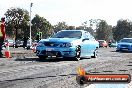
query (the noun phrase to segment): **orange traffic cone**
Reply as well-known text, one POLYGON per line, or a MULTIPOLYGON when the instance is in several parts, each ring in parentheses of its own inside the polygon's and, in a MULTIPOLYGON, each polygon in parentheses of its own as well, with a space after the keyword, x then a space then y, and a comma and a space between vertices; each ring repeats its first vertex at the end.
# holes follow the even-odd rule
POLYGON ((11 54, 9 50, 9 43, 7 42, 6 46, 5 57, 7 58, 11 58, 11 54))

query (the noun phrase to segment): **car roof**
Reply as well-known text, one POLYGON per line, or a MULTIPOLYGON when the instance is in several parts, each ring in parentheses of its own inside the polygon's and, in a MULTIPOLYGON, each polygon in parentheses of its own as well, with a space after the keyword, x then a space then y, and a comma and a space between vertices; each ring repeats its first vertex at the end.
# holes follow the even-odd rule
POLYGON ((60 30, 63 31, 80 31, 84 32, 84 30, 60 30))
POLYGON ((125 39, 132 39, 132 38, 122 38, 125 39))
POLYGON ((100 41, 106 41, 104 40, 97 40, 100 41))

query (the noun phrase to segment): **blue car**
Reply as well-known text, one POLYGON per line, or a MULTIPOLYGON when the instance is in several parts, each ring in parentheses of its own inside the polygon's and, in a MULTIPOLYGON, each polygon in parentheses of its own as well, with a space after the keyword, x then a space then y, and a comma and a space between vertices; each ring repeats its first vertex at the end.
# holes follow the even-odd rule
POLYGON ((122 39, 118 42, 116 51, 130 51, 131 53, 132 49, 132 38, 124 38, 122 39))
POLYGON ((95 40, 95 39, 89 32, 82 30, 63 30, 61 31, 60 31, 55 34, 51 37, 47 39, 44 39, 40 40, 36 48, 36 55, 40 58, 38 59, 43 59, 48 57, 65 58, 71 58, 71 57, 77 60, 80 60, 82 56, 83 57, 90 57, 88 56, 95 58, 97 57, 97 50, 99 47, 99 42, 95 40))

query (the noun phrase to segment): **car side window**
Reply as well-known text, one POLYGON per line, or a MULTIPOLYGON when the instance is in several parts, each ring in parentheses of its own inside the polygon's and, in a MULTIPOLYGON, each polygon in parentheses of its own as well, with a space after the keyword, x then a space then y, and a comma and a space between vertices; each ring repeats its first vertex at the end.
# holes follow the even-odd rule
POLYGON ((95 39, 90 33, 90 40, 95 40, 95 39))
POLYGON ((90 38, 89 35, 91 35, 87 32, 85 32, 83 37, 86 38, 90 38))
POLYGON ((88 40, 95 40, 95 38, 88 32, 86 32, 86 37, 90 39, 88 40))

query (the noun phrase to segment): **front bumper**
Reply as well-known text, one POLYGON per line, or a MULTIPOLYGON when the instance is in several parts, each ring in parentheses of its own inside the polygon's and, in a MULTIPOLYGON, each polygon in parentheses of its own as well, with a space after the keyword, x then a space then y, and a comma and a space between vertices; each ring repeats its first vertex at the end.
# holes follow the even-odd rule
POLYGON ((64 48, 48 47, 44 48, 45 47, 41 48, 43 47, 37 47, 36 50, 36 56, 49 56, 62 57, 75 57, 76 55, 75 48, 74 47, 64 48))
POLYGON ((117 46, 116 50, 119 51, 128 51, 132 52, 132 45, 130 46, 125 47, 117 46))

